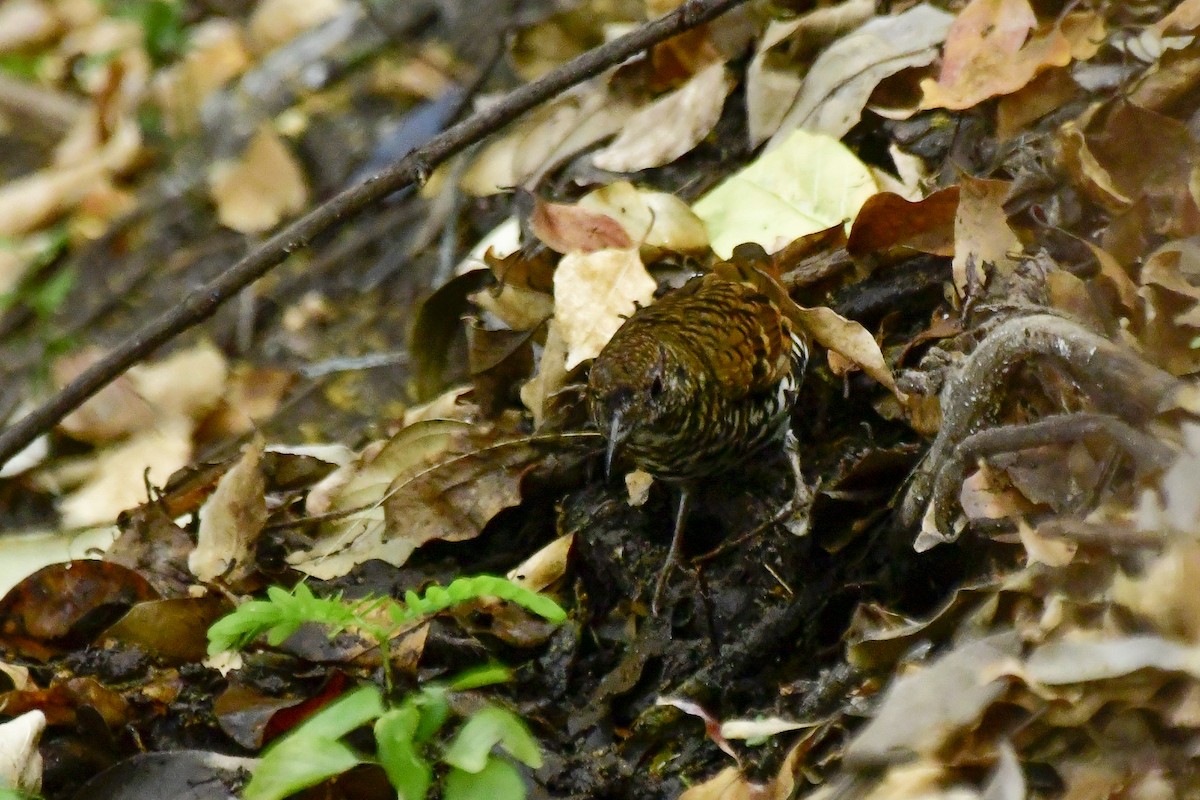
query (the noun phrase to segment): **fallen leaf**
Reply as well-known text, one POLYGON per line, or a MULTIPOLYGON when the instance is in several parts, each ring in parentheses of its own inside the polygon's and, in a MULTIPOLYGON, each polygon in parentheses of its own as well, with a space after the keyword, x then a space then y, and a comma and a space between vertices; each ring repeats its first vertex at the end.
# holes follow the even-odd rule
POLYGON ((959 187, 953 186, 936 192, 917 202, 911 202, 896 194, 883 192, 870 197, 863 205, 853 223, 846 246, 847 252, 857 257, 897 247, 944 256, 954 255, 954 226, 959 199, 959 187))
POLYGON ((408 426, 380 448, 371 448, 330 503, 331 510, 344 512, 348 516, 323 525, 316 543, 310 550, 292 552, 287 561, 299 571, 325 580, 342 575, 364 560, 379 559, 400 567, 417 547, 431 540, 462 541, 477 536, 496 513, 519 502, 519 479, 535 455, 527 438, 498 438, 497 428, 481 429, 457 421, 435 420, 408 426))
POLYGON ((997 674, 997 668, 1020 653, 1020 638, 1015 632, 1004 631, 956 647, 918 671, 903 675, 893 680, 872 720, 862 729, 845 750, 844 762, 859 768, 885 765, 917 755, 931 756, 964 728, 976 722, 988 707, 1002 695, 1006 684, 997 674))
POLYGON ((302 210, 308 204, 308 189, 302 169, 271 125, 263 123, 238 159, 231 161, 219 161, 211 166, 209 172, 210 189, 221 224, 245 234, 261 233, 271 229, 283 219, 302 210))
POLYGON ((533 194, 534 208, 529 221, 533 234, 549 248, 559 253, 581 252, 586 253, 609 248, 626 249, 632 246, 633 242, 622 224, 605 213, 591 210, 581 205, 548 202, 533 194))
POLYGON ((39 710, 32 710, 19 715, 0 724, 0 784, 15 794, 38 794, 42 786, 43 759, 37 747, 46 725, 45 715, 39 710))
POLYGON ((592 156, 592 163, 598 168, 616 172, 634 172, 671 163, 691 150, 709 134, 720 118, 725 99, 733 85, 722 63, 715 63, 699 71, 688 83, 636 112, 625 121, 617 138, 592 156))
POLYGON ((1011 187, 1010 182, 963 177, 955 221, 955 250, 952 268, 956 292, 960 298, 977 296, 994 275, 1008 276, 1017 265, 1012 254, 1021 252, 1021 243, 1009 225, 1003 206, 1011 187))
POLYGON ((664 250, 674 253, 687 253, 707 250, 709 244, 707 231, 703 223, 687 204, 672 194, 641 189, 626 181, 616 181, 591 191, 578 201, 579 207, 607 215, 617 221, 641 246, 644 257, 653 257, 657 251, 664 250))
POLYGON ((903 401, 905 396, 897 389, 894 378, 874 337, 859 323, 843 318, 831 309, 825 307, 807 308, 798 307, 799 322, 819 344, 860 368, 903 401))
POLYGON ((476 157, 459 182, 460 189, 472 195, 485 196, 536 183, 546 173, 580 151, 618 132, 634 110, 630 102, 609 92, 605 75, 565 92, 524 117, 507 133, 484 148, 476 157))
POLYGON ((555 305, 554 319, 567 347, 566 370, 571 370, 584 361, 596 356, 628 316, 632 314, 638 305, 648 305, 653 299, 656 284, 643 265, 636 249, 624 250, 604 250, 586 254, 572 253, 562 257, 554 276, 555 305))
POLYGON ((265 480, 260 465, 265 444, 261 437, 256 437, 233 467, 222 477, 213 493, 199 510, 199 522, 196 547, 188 557, 188 567, 198 580, 205 582, 219 580, 235 586, 254 572, 254 547, 267 519, 265 480))
POLYGON ((547 326, 546 335, 536 371, 532 377, 521 386, 520 395, 522 403, 530 412, 533 418, 535 430, 540 429, 546 418, 549 399, 565 385, 570 372, 566 367, 567 348, 555 319, 551 319, 547 326))
POLYGON ((134 507, 147 500, 147 483, 161 486, 176 471, 188 465, 193 453, 191 435, 195 424, 190 420, 178 417, 161 418, 151 427, 136 433, 120 443, 102 451, 94 457, 89 470, 91 476, 82 486, 65 497, 59 504, 64 527, 81 527, 111 523, 121 511, 134 507))
POLYGON ((922 108, 968 109, 991 97, 1011 93, 1025 86, 1041 71, 1048 68, 1066 66, 1072 60, 1072 45, 1057 24, 1036 33, 1037 19, 1027 0, 971 0, 954 21, 946 38, 941 71, 937 80, 925 79, 920 83, 923 93, 922 108))
POLYGON ((872 18, 875 13, 875 3, 871 0, 848 0, 833 6, 817 7, 789 20, 772 19, 759 40, 745 78, 749 138, 751 146, 756 147, 778 130, 779 125, 796 99, 804 82, 803 73, 814 53, 827 44, 872 18))
POLYGON ((713 250, 723 259, 728 259, 737 245, 750 242, 759 244, 769 253, 776 252, 798 238, 851 220, 877 188, 870 172, 854 154, 835 138, 796 131, 780 144, 716 187, 692 206, 707 227, 713 250))
POLYGON ((953 16, 924 2, 895 16, 875 17, 834 43, 813 62, 806 75, 799 95, 773 135, 771 147, 798 129, 841 138, 857 124, 874 90, 885 79, 906 69, 926 66, 934 62, 938 55, 937 47, 943 42, 954 20, 953 16))

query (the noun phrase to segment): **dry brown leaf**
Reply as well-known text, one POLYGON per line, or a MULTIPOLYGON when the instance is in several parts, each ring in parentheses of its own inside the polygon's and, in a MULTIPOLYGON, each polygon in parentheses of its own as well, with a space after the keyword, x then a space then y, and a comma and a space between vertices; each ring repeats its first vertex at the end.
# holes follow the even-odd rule
POLYGON ((1023 519, 1018 519, 1018 531, 1022 545, 1026 551, 1027 564, 1040 563, 1052 567, 1064 567, 1071 563, 1078 549, 1078 544, 1064 539, 1047 537, 1043 536, 1023 519))
POLYGON ((1009 662, 1020 652, 1020 638, 1015 632, 1005 631, 955 647, 922 669, 895 679, 887 691, 873 719, 858 734, 845 751, 844 762, 855 767, 881 766, 917 755, 931 756, 965 727, 974 725, 980 717, 1004 692, 1006 682, 998 679, 998 667, 1009 662))
POLYGON ((462 541, 477 536, 489 520, 502 509, 519 503, 519 479, 535 455, 527 438, 499 439, 495 429, 481 429, 457 421, 435 420, 409 426, 380 447, 370 448, 330 501, 330 510, 348 512, 350 516, 325 524, 312 550, 293 552, 287 559, 296 569, 323 580, 342 575, 364 560, 379 559, 402 566, 416 548, 431 540, 462 541))
POLYGON ((1009 253, 1019 253, 1021 249, 1020 241, 1010 227, 1003 206, 1011 185, 1006 181, 986 180, 963 177, 955 222, 955 249, 953 268, 955 288, 960 298, 977 295, 994 274, 1009 275, 1017 264, 1009 253))
POLYGON ((485 196, 536 183, 541 176, 578 152, 618 132, 634 110, 628 101, 609 92, 607 85, 608 76, 602 76, 561 95, 525 116, 507 133, 484 148, 461 178, 459 187, 471 195, 485 196))
POLYGON ((481 308, 493 314, 513 331, 527 331, 536 328, 554 314, 554 299, 550 294, 510 283, 506 283, 494 289, 487 289, 470 295, 469 299, 481 308))
POLYGON ((897 247, 946 256, 954 253, 954 225, 959 199, 959 187, 953 186, 936 192, 915 203, 887 191, 874 195, 865 202, 855 219, 846 246, 848 252, 856 257, 897 247))
POLYGON ((574 539, 574 534, 567 534, 557 538, 537 551, 507 573, 507 578, 531 591, 538 592, 543 591, 557 581, 565 574, 568 556, 574 539))
POLYGON ((555 320, 567 347, 566 369, 570 371, 584 361, 596 356, 628 316, 632 314, 638 305, 648 305, 653 299, 656 284, 643 265, 636 249, 624 250, 604 250, 586 254, 572 253, 562 258, 554 275, 555 320))
POLYGON ((894 378, 874 337, 859 323, 848 320, 826 307, 798 308, 799 321, 815 340, 828 350, 841 356, 848 362, 860 368, 903 401, 906 396, 897 389, 894 378))
POLYGON ((546 417, 548 400, 565 385, 570 372, 566 367, 567 349, 555 320, 551 319, 547 326, 546 337, 535 374, 520 388, 520 396, 522 403, 530 412, 533 418, 535 429, 540 429, 546 417))
POLYGON ((210 190, 217 207, 218 218, 222 224, 242 233, 260 233, 271 229, 284 218, 302 210, 308 202, 307 184, 300 166, 271 125, 263 123, 238 160, 218 162, 211 167, 209 173, 210 190))
POLYGON ((747 69, 745 82, 750 144, 756 147, 774 133, 798 95, 803 84, 803 68, 820 47, 869 20, 875 14, 875 3, 871 0, 849 0, 833 6, 815 8, 791 20, 772 20, 759 40, 754 57, 747 69))
POLYGON ((598 168, 616 172, 633 172, 668 164, 690 151, 706 137, 719 120, 725 99, 733 85, 721 63, 714 63, 700 71, 684 86, 662 97, 635 113, 625 121, 617 138, 592 156, 592 163, 598 168))
POLYGON ((532 233, 548 247, 558 253, 582 252, 586 253, 609 248, 626 249, 634 245, 628 233, 621 223, 605 213, 590 210, 580 205, 547 202, 537 195, 533 195, 534 208, 529 220, 532 233))
POLYGON ((1065 66, 1072 60, 1072 45, 1057 24, 1036 33, 1037 19, 1027 0, 972 0, 959 14, 947 35, 941 71, 937 81, 926 79, 920 84, 923 92, 922 109, 943 108, 954 110, 970 108, 991 97, 1011 93, 1025 86, 1041 71, 1050 67, 1065 66))
POLYGON ((218 580, 235 585, 251 575, 255 568, 253 556, 255 544, 267 520, 266 485, 260 465, 265 443, 261 437, 255 437, 236 464, 221 478, 212 494, 199 510, 199 522, 196 548, 188 555, 188 568, 202 583, 218 580))

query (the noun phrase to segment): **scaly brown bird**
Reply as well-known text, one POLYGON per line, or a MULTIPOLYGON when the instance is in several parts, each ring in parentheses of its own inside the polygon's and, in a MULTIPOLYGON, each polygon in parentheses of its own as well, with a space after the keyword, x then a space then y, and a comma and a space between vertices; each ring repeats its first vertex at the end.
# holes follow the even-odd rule
POLYGON ((691 489, 697 479, 730 471, 773 442, 781 442, 788 430, 789 413, 796 400, 807 361, 807 340, 786 314, 789 301, 784 290, 758 267, 739 261, 720 264, 712 273, 698 277, 649 306, 640 308, 624 322, 592 364, 589 379, 590 416, 608 441, 606 470, 619 452, 650 475, 680 487, 674 533, 667 559, 656 584, 652 606, 655 613, 680 545, 691 489))

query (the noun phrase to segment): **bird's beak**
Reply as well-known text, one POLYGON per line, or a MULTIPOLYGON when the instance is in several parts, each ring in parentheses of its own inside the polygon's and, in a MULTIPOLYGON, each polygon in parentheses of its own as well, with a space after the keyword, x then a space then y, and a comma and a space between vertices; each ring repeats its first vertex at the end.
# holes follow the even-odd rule
POLYGON ((612 466, 617 450, 626 434, 628 432, 622 428, 622 412, 618 411, 612 414, 608 436, 608 444, 605 463, 606 478, 611 478, 612 466))

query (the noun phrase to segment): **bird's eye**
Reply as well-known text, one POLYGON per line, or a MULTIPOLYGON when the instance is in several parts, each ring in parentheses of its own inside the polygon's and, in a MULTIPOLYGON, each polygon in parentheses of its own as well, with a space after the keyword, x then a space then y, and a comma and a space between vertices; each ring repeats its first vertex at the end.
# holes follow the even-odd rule
POLYGON ((660 397, 664 390, 664 386, 662 381, 661 376, 656 376, 653 381, 649 389, 650 397, 655 398, 660 397))

